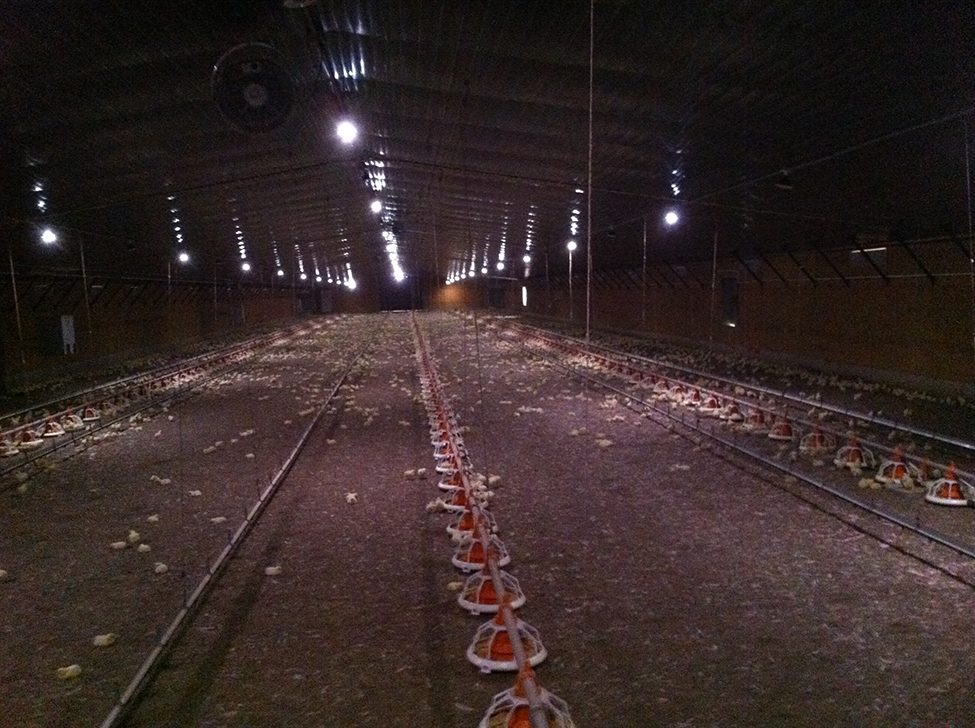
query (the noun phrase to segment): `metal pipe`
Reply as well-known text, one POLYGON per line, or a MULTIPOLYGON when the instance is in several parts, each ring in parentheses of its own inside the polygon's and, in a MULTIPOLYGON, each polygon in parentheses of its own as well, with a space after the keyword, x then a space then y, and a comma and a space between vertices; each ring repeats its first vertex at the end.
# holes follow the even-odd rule
POLYGON ((185 625, 241 543, 252 528, 293 466, 315 427, 355 365, 372 343, 372 337, 354 358, 336 382, 328 396, 277 473, 251 509, 228 543, 194 590, 185 600, 184 604, 162 636, 159 642, 149 654, 104 721, 100 724, 100 728, 115 728, 132 707, 135 700, 146 687, 150 678, 183 630, 185 625))
POLYGON ((941 533, 912 522, 902 516, 880 508, 873 504, 837 489, 741 445, 730 439, 714 435, 704 428, 690 422, 685 418, 683 408, 679 417, 664 409, 633 394, 603 382, 596 378, 578 371, 567 365, 556 364, 577 377, 585 379, 641 405, 668 419, 679 423, 691 430, 704 435, 737 452, 747 456, 765 465, 801 480, 848 503, 863 509, 870 513, 929 539, 956 552, 975 559, 975 549, 965 544, 960 543, 941 533))
MULTIPOLYGON (((490 535, 485 524, 484 510, 476 503, 472 487, 467 473, 459 461, 461 456, 455 433, 448 425, 446 430, 447 442, 458 459, 458 470, 463 488, 468 499, 468 506, 475 520, 477 536, 485 546, 486 564, 499 601, 499 609, 505 625, 529 709, 529 717, 533 728, 549 728, 548 715, 540 696, 540 688, 532 672, 524 671, 530 665, 517 626, 517 620, 511 607, 505 598, 506 590, 496 554, 490 547, 490 535)), ((449 408, 444 401, 437 371, 422 335, 413 318, 414 332, 421 365, 427 376, 427 387, 436 410, 449 412, 449 408)))
MULTIPOLYGON (((678 365, 660 362, 652 358, 621 351, 602 345, 595 345, 599 350, 637 362, 679 372, 699 378, 703 378, 731 386, 742 386, 750 390, 831 412, 835 414, 851 417, 901 431, 975 453, 975 443, 883 418, 869 415, 839 406, 799 397, 786 391, 739 381, 678 365)), ((527 329, 542 337, 556 335, 550 332, 522 323, 506 322, 509 326, 527 329)), ((574 338, 564 335, 559 335, 570 340, 574 338)))

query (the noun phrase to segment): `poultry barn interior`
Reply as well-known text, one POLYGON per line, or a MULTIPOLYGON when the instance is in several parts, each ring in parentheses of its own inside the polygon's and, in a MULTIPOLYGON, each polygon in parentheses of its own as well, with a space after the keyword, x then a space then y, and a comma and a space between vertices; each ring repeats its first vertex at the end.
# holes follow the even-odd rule
POLYGON ((966 678, 975 667, 967 637, 975 574, 971 508, 975 501, 975 203, 975 5, 969 2, 822 3, 444 0, 302 0, 61 3, 11 0, 0 15, 0 297, 0 726, 483 726, 972 725, 966 678), (483 586, 497 601, 479 606, 483 586))

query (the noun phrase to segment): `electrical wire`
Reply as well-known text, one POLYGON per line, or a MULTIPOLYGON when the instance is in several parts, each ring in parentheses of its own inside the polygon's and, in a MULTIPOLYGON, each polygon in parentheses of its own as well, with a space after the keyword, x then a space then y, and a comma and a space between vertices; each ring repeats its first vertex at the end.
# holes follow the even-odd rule
POLYGON ((971 172, 968 116, 964 120, 964 141, 965 159, 966 193, 969 251, 969 261, 971 292, 972 336, 972 349, 973 363, 975 363, 975 239, 973 239, 973 220, 971 172))

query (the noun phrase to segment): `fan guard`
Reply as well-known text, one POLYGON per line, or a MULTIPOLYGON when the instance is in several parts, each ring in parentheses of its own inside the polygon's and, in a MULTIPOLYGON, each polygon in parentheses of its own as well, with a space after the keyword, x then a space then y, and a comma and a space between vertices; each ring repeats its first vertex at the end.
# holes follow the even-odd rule
POLYGON ((293 110, 296 94, 294 81, 281 54, 273 47, 263 43, 251 42, 236 46, 227 51, 215 64, 211 80, 211 84, 215 100, 221 113, 230 124, 239 130, 250 133, 266 133, 279 127, 287 121, 293 110))

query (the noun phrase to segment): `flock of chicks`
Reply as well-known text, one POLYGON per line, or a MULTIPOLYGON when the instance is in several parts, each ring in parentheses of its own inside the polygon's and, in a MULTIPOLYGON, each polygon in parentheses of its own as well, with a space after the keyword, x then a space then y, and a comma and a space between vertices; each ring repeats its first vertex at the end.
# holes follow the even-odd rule
MULTIPOLYGON (((905 458, 902 447, 895 448, 887 459, 879 460, 852 429, 846 433, 847 443, 838 449, 839 434, 822 424, 832 416, 828 410, 813 408, 807 415, 813 422, 805 434, 800 436, 792 422, 784 415, 775 415, 775 402, 764 402, 765 396, 739 386, 734 386, 734 397, 700 386, 665 377, 649 375, 623 360, 602 354, 572 354, 577 364, 619 376, 650 392, 650 399, 673 408, 684 407, 700 415, 726 422, 734 431, 763 436, 780 444, 774 457, 795 461, 802 455, 810 456, 813 466, 822 466, 829 458, 837 468, 847 470, 859 478, 858 487, 873 489, 886 488, 908 493, 923 491, 927 502, 947 506, 975 506, 975 487, 958 477, 954 464, 937 467, 923 458, 916 463, 905 458), (877 470, 871 477, 862 477, 865 470, 877 470)), ((838 378, 802 373, 814 383, 838 378)), ((882 386, 853 382, 855 388, 882 386)), ((536 337, 541 341, 551 343, 546 337, 536 337)), ((851 419, 847 424, 852 428, 856 423, 851 419)), ((889 440, 898 433, 892 429, 889 440)), ((919 395, 911 392, 910 399, 919 395)), ((560 342, 559 349, 567 348, 560 342)))
MULTIPOLYGON (((889 395, 901 402, 933 402, 974 409, 975 403, 963 395, 948 393, 937 394, 919 389, 902 386, 895 383, 865 380, 861 377, 847 377, 832 373, 827 374, 798 366, 776 363, 741 354, 694 348, 679 349, 671 342, 666 348, 632 337, 595 332, 594 337, 604 345, 622 351, 631 351, 649 356, 659 363, 702 372, 723 372, 746 380, 756 386, 770 387, 789 391, 802 387, 819 390, 830 388, 842 393, 851 392, 853 400, 858 400, 865 394, 889 395)), ((905 408, 905 417, 912 414, 911 408, 905 408)))
MULTIPOLYGON (((56 438, 71 432, 75 438, 76 452, 89 448, 89 457, 94 458, 94 445, 127 432, 137 432, 158 413, 164 414, 170 422, 175 419, 166 405, 155 411, 141 412, 97 429, 103 416, 110 417, 119 414, 128 403, 121 403, 117 399, 106 408, 86 407, 80 415, 69 412, 59 419, 49 419, 40 431, 40 438, 56 438)), ((113 551, 146 554, 152 552, 152 547, 138 530, 129 527, 124 537, 108 543, 108 548, 113 551)), ((311 411, 321 402, 322 386, 302 384, 296 386, 299 401, 312 405, 311 411)), ((215 389, 242 381, 252 382, 261 375, 236 373, 224 375, 211 381, 205 389, 215 389)), ((73 680, 83 675, 83 669, 78 663, 56 668, 56 677, 61 680, 73 680)), ((112 632, 93 636, 92 646, 107 649, 116 643, 118 636, 112 632)), ((14 472, 19 494, 26 495, 29 476, 25 469, 14 472)), ((39 471, 52 470, 55 466, 49 455, 45 454, 31 463, 39 471)), ((150 571, 157 576, 167 574, 171 568, 162 561, 153 561, 150 571)), ((250 427, 229 440, 230 445, 256 434, 256 430, 250 427)), ((173 480, 153 474, 148 479, 159 486, 170 486, 173 480)), ((225 444, 222 440, 201 449, 205 456, 215 452, 225 444)), ((282 572, 281 565, 272 565, 265 568, 265 575, 276 576, 282 572)), ((145 518, 147 524, 159 524, 160 513, 153 513, 145 518)), ((209 519, 211 524, 222 524, 228 519, 223 516, 215 516, 209 519)), ((5 570, 0 568, 0 582, 14 578, 5 570)), ((195 489, 186 491, 190 497, 199 497, 203 492, 195 489)), ((271 358, 279 359, 286 354, 280 350, 269 354, 271 358)), ((272 385, 281 386, 275 373, 272 385)), ((244 458, 253 459, 255 454, 248 452, 244 458)), ((20 431, 33 431, 28 426, 20 431)), ((155 438, 163 433, 157 430, 155 438)), ((18 449, 23 441, 17 440, 18 449)))

